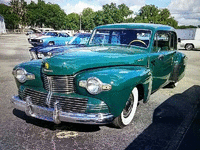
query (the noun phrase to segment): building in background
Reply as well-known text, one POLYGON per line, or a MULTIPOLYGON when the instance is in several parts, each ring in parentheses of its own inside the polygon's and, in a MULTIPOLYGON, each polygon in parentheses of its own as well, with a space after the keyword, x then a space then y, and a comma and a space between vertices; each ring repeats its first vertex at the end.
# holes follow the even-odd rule
POLYGON ((4 20, 3 16, 0 15, 0 34, 6 33, 6 29, 4 20))

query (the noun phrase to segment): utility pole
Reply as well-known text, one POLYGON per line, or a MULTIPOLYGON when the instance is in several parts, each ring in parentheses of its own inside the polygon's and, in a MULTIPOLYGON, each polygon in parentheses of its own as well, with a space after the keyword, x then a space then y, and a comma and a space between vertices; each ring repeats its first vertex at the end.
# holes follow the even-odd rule
POLYGON ((81 30, 81 12, 80 14, 80 32, 81 30))

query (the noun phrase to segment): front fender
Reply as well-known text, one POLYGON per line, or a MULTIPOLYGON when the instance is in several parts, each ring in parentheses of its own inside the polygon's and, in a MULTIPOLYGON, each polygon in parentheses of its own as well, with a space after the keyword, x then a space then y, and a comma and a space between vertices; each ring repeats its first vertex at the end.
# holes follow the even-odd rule
POLYGON ((16 78, 16 83, 18 87, 18 88, 22 85, 26 86, 39 87, 43 87, 43 84, 41 76, 41 70, 42 60, 32 60, 34 61, 30 61, 22 63, 14 67, 14 70, 18 68, 18 67, 21 68, 25 69, 28 73, 31 73, 35 75, 35 79, 33 80, 27 80, 26 82, 22 83, 20 83, 16 78))
POLYGON ((102 68, 84 71, 77 74, 76 78, 75 76, 76 92, 79 94, 99 99, 103 101, 107 104, 109 108, 111 113, 116 117, 120 115, 128 99, 131 92, 134 87, 141 84, 143 86, 144 90, 144 98, 147 100, 149 96, 149 88, 151 80, 151 75, 150 70, 144 67, 136 66, 119 66, 121 67, 116 67, 102 68), (112 89, 109 91, 103 91, 97 95, 93 95, 88 92, 85 88, 79 87, 79 81, 84 80, 86 80, 91 77, 96 77, 100 79, 103 83, 106 83, 112 85, 112 89))

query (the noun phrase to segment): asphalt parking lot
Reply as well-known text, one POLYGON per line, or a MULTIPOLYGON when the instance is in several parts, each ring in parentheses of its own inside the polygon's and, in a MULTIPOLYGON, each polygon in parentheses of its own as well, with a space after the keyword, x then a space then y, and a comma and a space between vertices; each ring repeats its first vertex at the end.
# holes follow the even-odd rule
POLYGON ((187 146, 181 145, 186 134, 189 128, 195 119, 198 109, 197 110, 198 101, 200 101, 200 51, 195 50, 193 51, 179 50, 188 56, 188 63, 185 77, 181 80, 176 88, 164 88, 151 95, 150 101, 146 104, 140 103, 138 107, 136 115, 132 123, 128 126, 122 129, 116 129, 108 125, 104 126, 85 125, 66 123, 56 124, 28 117, 24 113, 13 108, 9 101, 13 94, 17 95, 17 88, 12 73, 13 67, 19 63, 30 60, 28 49, 32 46, 27 42, 27 36, 23 34, 9 34, 5 35, 0 35, 0 150, 59 150, 98 149, 107 150, 111 149, 116 150, 130 149, 147 150, 159 150, 163 149, 172 150, 187 146))

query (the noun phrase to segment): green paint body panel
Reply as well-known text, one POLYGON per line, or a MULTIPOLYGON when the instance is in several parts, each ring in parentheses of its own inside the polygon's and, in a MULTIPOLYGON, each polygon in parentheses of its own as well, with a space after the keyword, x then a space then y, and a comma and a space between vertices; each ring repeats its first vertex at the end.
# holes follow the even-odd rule
MULTIPOLYGON (((172 27, 160 25, 144 24, 115 24, 113 25, 98 26, 93 30, 100 29, 112 28, 116 29, 120 28, 133 29, 148 29, 152 31, 151 40, 148 48, 140 48, 129 46, 93 46, 89 45, 86 47, 73 49, 55 56, 41 60, 27 62, 17 65, 14 69, 20 67, 25 69, 26 71, 35 75, 35 80, 29 80, 24 83, 20 83, 16 80, 18 88, 23 91, 26 87, 43 92, 48 92, 44 89, 42 79, 42 73, 49 75, 75 75, 75 81, 76 92, 71 94, 52 93, 62 96, 85 98, 89 98, 88 104, 100 104, 102 100, 107 104, 110 113, 116 117, 120 115, 134 87, 139 85, 143 88, 143 93, 142 97, 144 102, 147 102, 151 93, 171 82, 177 82, 184 76, 186 61, 187 59, 185 55, 175 50, 155 53, 151 53, 155 33, 160 30, 165 31, 175 31, 172 27), (91 77, 95 77, 99 79, 104 83, 112 85, 112 89, 108 91, 104 91, 96 95, 92 95, 84 88, 79 86, 79 81, 86 80, 91 77), (162 60, 158 60, 158 56, 162 54, 166 57, 162 60), (48 69, 44 69, 44 64, 46 63, 50 64, 48 69)), ((85 112, 91 113, 90 109, 85 112)))

